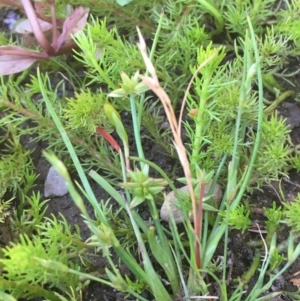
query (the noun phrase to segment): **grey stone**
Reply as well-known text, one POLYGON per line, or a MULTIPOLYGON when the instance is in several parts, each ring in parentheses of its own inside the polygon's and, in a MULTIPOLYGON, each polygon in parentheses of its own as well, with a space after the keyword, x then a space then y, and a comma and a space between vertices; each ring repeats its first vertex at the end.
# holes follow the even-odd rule
POLYGON ((65 179, 59 175, 56 171, 53 166, 49 168, 49 172, 48 172, 44 187, 44 195, 45 197, 58 196, 63 196, 67 194, 68 192, 65 179))
MULTIPOLYGON (((184 215, 182 211, 176 206, 175 207, 174 203, 177 199, 173 191, 171 191, 166 197, 163 204, 161 208, 160 215, 161 219, 168 222, 170 221, 170 214, 172 214, 174 219, 175 223, 182 223, 184 219, 184 215)), ((219 184, 216 184, 212 196, 213 199, 218 202, 222 199, 223 194, 221 188, 219 184)), ((206 197, 210 189, 212 182, 212 180, 205 185, 204 193, 206 197)), ((185 192, 189 193, 188 186, 184 186, 180 188, 179 187, 178 191, 185 192)), ((192 220, 192 216, 190 216, 190 220, 192 220)))

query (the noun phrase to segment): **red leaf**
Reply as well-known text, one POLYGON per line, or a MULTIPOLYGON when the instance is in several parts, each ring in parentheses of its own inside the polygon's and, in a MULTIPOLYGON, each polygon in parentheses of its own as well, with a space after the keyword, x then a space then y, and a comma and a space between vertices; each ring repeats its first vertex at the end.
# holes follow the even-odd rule
POLYGON ((34 52, 32 51, 28 51, 20 47, 14 46, 4 46, 0 48, 0 75, 8 75, 20 72, 30 67, 34 63, 38 60, 45 57, 43 53, 34 52))
POLYGON ((96 127, 97 132, 106 140, 107 140, 112 147, 118 152, 120 152, 120 147, 116 141, 110 134, 100 127, 96 127))
POLYGON ((18 46, 0 46, 0 58, 5 55, 19 56, 22 57, 29 58, 42 59, 49 58, 49 55, 44 52, 39 52, 28 50, 18 46))
POLYGON ((39 59, 35 58, 27 58, 23 56, 9 55, 4 55, 0 57, 0 75, 8 75, 20 72, 28 68, 39 59))
POLYGON ((79 7, 74 10, 72 14, 68 16, 64 22, 62 32, 58 39, 57 50, 65 43, 72 39, 70 35, 73 35, 84 28, 86 24, 88 15, 89 13, 89 8, 88 8, 79 7))

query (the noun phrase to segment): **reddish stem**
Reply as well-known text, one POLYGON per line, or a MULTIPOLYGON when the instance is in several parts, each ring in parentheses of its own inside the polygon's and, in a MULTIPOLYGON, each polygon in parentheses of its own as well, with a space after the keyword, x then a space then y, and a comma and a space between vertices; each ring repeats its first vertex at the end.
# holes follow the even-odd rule
MULTIPOLYGON (((2 3, 5 4, 6 2, 7 6, 14 6, 16 7, 23 12, 25 12, 24 8, 22 4, 13 0, 6 0, 2 3)), ((49 23, 53 22, 52 21, 52 19, 46 16, 42 15, 38 12, 35 9, 35 13, 37 17, 38 18, 49 23)), ((64 22, 64 20, 60 19, 56 20, 58 26, 62 26, 64 22)), ((1 4, 2 2, 4 0, 1 0, 1 4)))
POLYGON ((37 52, 24 49, 8 49, 4 47, 0 47, 0 56, 6 55, 10 55, 19 56, 27 58, 33 58, 44 59, 49 58, 49 55, 47 53, 43 52, 37 52))
POLYGON ((202 221, 203 206, 204 192, 205 188, 204 181, 205 180, 201 179, 199 197, 199 203, 197 207, 197 209, 196 220, 194 221, 195 233, 195 247, 196 265, 199 270, 201 267, 201 247, 200 243, 201 239, 202 221))
POLYGON ((114 138, 106 131, 100 127, 98 127, 100 126, 96 127, 96 131, 106 140, 107 140, 110 145, 119 153, 120 151, 120 147, 114 138))
POLYGON ((47 54, 51 55, 55 55, 55 50, 50 44, 47 40, 41 28, 40 23, 39 23, 34 9, 32 5, 30 0, 21 0, 26 14, 31 25, 34 35, 36 39, 39 44, 47 54))
POLYGON ((53 3, 50 3, 51 16, 52 20, 52 42, 51 46, 57 51, 57 43, 58 37, 57 22, 56 17, 55 8, 53 3))

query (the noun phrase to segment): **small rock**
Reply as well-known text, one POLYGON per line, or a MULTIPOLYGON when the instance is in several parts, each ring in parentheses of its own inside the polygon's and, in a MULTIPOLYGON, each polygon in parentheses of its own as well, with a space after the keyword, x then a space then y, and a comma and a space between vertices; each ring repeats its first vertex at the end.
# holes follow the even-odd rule
MULTIPOLYGON (((160 215, 161 219, 168 222, 170 221, 170 212, 173 216, 174 220, 176 224, 181 223, 182 223, 184 219, 184 215, 182 211, 176 206, 175 207, 174 202, 178 200, 177 199, 173 191, 171 191, 166 197, 164 202, 161 208, 160 215)), ((221 188, 219 184, 216 184, 212 196, 215 201, 219 202, 222 198, 223 194, 221 188)), ((204 193, 206 197, 210 189, 212 182, 212 180, 205 185, 204 193)), ((188 186, 184 186, 180 188, 179 187, 178 191, 185 192, 189 193, 188 186)), ((191 215, 190 220, 194 219, 191 215)))
POLYGON ((279 112, 281 117, 284 117, 286 120, 286 124, 289 125, 289 126, 291 130, 300 126, 300 109, 297 103, 284 102, 278 109, 279 112))
POLYGON ((44 195, 45 197, 58 196, 63 196, 67 194, 68 192, 65 179, 59 175, 52 165, 49 170, 45 183, 44 188, 44 195))

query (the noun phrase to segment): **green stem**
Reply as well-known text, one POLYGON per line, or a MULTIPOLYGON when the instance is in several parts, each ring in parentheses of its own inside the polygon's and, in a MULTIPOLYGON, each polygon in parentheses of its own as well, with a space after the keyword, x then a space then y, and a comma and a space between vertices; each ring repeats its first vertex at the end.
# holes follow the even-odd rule
POLYGON ((257 250, 256 250, 252 263, 249 269, 242 275, 241 280, 243 281, 243 285, 244 284, 248 283, 258 269, 258 267, 260 263, 260 252, 257 250))
POLYGON ((147 273, 148 278, 146 282, 151 290, 151 292, 154 296, 155 300, 160 301, 171 301, 172 299, 168 292, 166 290, 154 268, 150 259, 139 229, 137 226, 133 217, 130 209, 128 205, 127 206, 127 212, 130 218, 137 240, 139 248, 140 253, 142 257, 145 271, 146 275, 147 273))
MULTIPOLYGON (((139 121, 136 110, 135 99, 133 94, 130 94, 130 102, 131 112, 133 124, 135 140, 136 145, 139 157, 143 159, 145 158, 141 141, 140 130, 141 123, 139 121)), ((144 171, 144 166, 145 166, 143 162, 140 162, 141 171, 142 170, 144 171)), ((148 175, 148 171, 147 171, 143 172, 148 175)), ((144 105, 140 105, 140 107, 142 106, 144 105)))
MULTIPOLYGON (((213 189, 215 186, 220 176, 224 166, 227 160, 228 156, 229 155, 224 155, 221 162, 220 163, 217 171, 214 177, 213 184, 212 182, 211 188, 208 194, 210 195, 213 193, 213 189)), ((212 231, 212 232, 219 226, 222 217, 218 214, 217 214, 212 231)), ((219 210, 224 210, 225 205, 226 193, 224 193, 223 198, 223 199, 220 205, 219 210)), ((203 238, 203 246, 206 242, 206 239, 204 240, 203 238)), ((205 248, 204 249, 205 251, 205 248)))
POLYGON ((180 286, 178 281, 176 265, 175 264, 169 243, 165 234, 163 230, 163 228, 159 220, 159 216, 156 205, 154 201, 149 201, 148 203, 155 226, 155 228, 157 231, 159 242, 163 251, 167 254, 168 260, 168 267, 161 266, 165 269, 167 268, 168 271, 172 270, 171 274, 170 271, 167 276, 169 277, 169 281, 171 285, 172 289, 174 293, 178 292, 180 286))
MULTIPOLYGON (((47 105, 47 108, 51 115, 55 123, 59 130, 71 157, 76 167, 78 173, 86 191, 98 217, 101 222, 109 227, 108 223, 104 214, 100 207, 96 198, 91 188, 83 170, 77 156, 71 143, 51 103, 45 90, 41 76, 38 69, 38 77, 41 89, 41 92, 47 105)), ((120 245, 118 240, 114 237, 113 241, 114 241, 113 245, 116 252, 120 258, 128 267, 135 275, 138 279, 142 279, 145 283, 149 283, 149 280, 144 271, 140 267, 132 255, 127 253, 120 245)), ((99 232, 96 227, 90 219, 86 211, 82 208, 84 216, 85 216, 91 229, 98 238, 99 232)), ((97 240, 102 241, 100 237, 97 240)))
POLYGON ((258 87, 258 112, 257 131, 252 154, 245 176, 245 177, 238 194, 234 202, 232 209, 236 208, 240 201, 248 184, 251 177, 253 168, 255 163, 260 146, 261 138, 262 126, 264 113, 263 92, 263 87, 262 74, 260 66, 260 58, 258 49, 257 44, 255 38, 255 34, 249 17, 247 17, 250 33, 254 51, 257 68, 256 69, 257 73, 258 87))
POLYGON ((73 146, 69 138, 67 133, 53 107, 51 102, 46 91, 40 72, 39 67, 37 70, 38 79, 40 87, 41 93, 46 104, 48 110, 67 148, 70 156, 75 166, 84 188, 86 192, 89 196, 92 204, 95 210, 97 216, 101 222, 107 225, 107 220, 105 216, 98 203, 98 201, 90 185, 82 167, 73 146))
POLYGON ((199 3, 212 15, 213 15, 216 21, 216 27, 217 27, 215 31, 213 31, 212 35, 221 33, 223 31, 224 25, 224 20, 221 13, 215 8, 212 4, 205 0, 198 0, 199 3))
POLYGON ((208 99, 207 94, 207 89, 209 84, 209 80, 204 80, 203 84, 201 88, 200 103, 197 116, 195 121, 195 125, 196 125, 194 138, 192 150, 191 163, 192 170, 193 170, 193 166, 198 163, 197 161, 197 157, 198 157, 201 150, 202 135, 203 131, 204 119, 204 113, 207 100, 208 99))
MULTIPOLYGON (((155 33, 155 34, 152 45, 151 50, 149 56, 149 58, 152 62, 154 54, 156 49, 157 43, 158 45, 158 40, 161 30, 163 22, 164 13, 161 13, 157 29, 155 33)), ((146 72, 146 75, 150 74, 149 73, 148 69, 146 72)))
MULTIPOLYGON (((243 140, 245 136, 246 126, 246 121, 242 122, 243 109, 246 104, 248 100, 249 95, 249 91, 251 91, 251 82, 252 78, 248 74, 251 67, 251 59, 250 48, 251 46, 248 40, 248 32, 246 32, 245 40, 244 58, 244 62, 243 79, 239 99, 238 111, 235 128, 235 134, 234 145, 232 153, 232 162, 229 168, 227 190, 227 200, 230 204, 236 195, 237 185, 237 172, 239 167, 240 155, 240 141, 244 141, 243 140)), ((227 216, 226 219, 227 222, 227 216)))
POLYGON ((289 97, 293 97, 295 95, 295 91, 289 90, 280 94, 271 105, 264 110, 264 112, 267 116, 268 115, 274 111, 278 106, 278 105, 289 97))
POLYGON ((117 245, 114 245, 114 249, 122 263, 126 265, 136 277, 136 279, 139 279, 143 281, 144 283, 149 285, 149 278, 145 272, 140 266, 134 257, 129 253, 127 253, 121 245, 115 246, 117 245))
MULTIPOLYGON (((260 66, 260 58, 253 28, 250 21, 249 17, 247 17, 248 22, 250 30, 250 34, 254 51, 255 56, 257 76, 258 86, 258 111, 257 132, 254 146, 251 158, 246 172, 242 182, 241 186, 237 195, 230 206, 230 209, 235 209, 238 205, 244 194, 244 192, 247 187, 249 181, 252 174, 253 167, 256 160, 257 154, 260 146, 261 136, 261 131, 263 119, 263 105, 264 107, 263 98, 263 89, 262 74, 260 66)), ((206 252, 202 267, 204 270, 211 260, 217 247, 220 240, 228 227, 229 226, 225 224, 221 224, 213 228, 208 239, 207 243, 206 252)), ((226 192, 223 199, 225 199, 227 192, 226 192)))
MULTIPOLYGON (((145 234, 147 234, 148 230, 148 229, 145 222, 137 212, 133 209, 132 210, 132 214, 136 222, 145 234)), ((123 156, 121 150, 120 152, 120 159, 122 168, 123 182, 126 183, 128 182, 127 176, 126 167, 123 156)), ((125 190, 125 192, 127 203, 129 203, 130 204, 132 200, 129 192, 126 188, 125 190)), ((126 208, 126 204, 124 200, 123 199, 122 205, 125 210, 126 208)), ((128 156, 128 160, 130 159, 128 156)))

